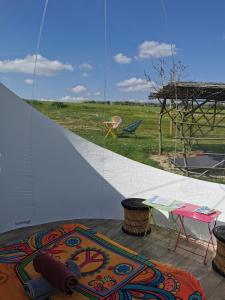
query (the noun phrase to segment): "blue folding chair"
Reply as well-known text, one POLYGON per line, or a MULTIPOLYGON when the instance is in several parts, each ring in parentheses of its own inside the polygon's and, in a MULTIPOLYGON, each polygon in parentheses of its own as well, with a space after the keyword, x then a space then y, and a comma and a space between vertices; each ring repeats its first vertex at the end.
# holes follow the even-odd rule
POLYGON ((127 134, 135 134, 135 132, 140 125, 142 124, 143 120, 139 120, 137 121, 136 121, 132 123, 122 130, 122 135, 127 134))

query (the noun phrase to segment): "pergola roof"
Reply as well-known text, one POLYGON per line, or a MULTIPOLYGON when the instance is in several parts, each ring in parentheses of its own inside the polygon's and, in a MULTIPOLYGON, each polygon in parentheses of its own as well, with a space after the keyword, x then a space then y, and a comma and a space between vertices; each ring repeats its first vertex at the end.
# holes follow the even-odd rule
POLYGON ((202 82, 193 82, 189 81, 191 82, 173 82, 168 84, 164 86, 157 92, 150 96, 150 98, 167 99, 189 100, 194 99, 204 99, 217 101, 221 101, 225 102, 225 83, 202 82))

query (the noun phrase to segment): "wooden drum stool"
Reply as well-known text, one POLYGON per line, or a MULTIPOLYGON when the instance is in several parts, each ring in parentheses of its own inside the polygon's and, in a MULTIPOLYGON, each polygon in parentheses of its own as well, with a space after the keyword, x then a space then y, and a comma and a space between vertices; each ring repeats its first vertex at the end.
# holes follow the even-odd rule
POLYGON ((225 277, 225 226, 218 226, 213 229, 213 233, 217 239, 217 250, 216 255, 212 262, 212 266, 214 270, 220 274, 225 277))
POLYGON ((132 235, 139 236, 143 236, 150 233, 151 231, 151 227, 149 223, 149 207, 141 203, 146 199, 130 198, 122 201, 121 203, 124 208, 124 222, 122 226, 122 230, 126 233, 132 235))

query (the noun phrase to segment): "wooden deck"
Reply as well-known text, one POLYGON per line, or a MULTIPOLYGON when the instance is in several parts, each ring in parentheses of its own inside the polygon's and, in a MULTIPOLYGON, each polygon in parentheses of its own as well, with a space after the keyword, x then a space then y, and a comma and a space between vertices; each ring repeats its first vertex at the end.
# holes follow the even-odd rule
MULTIPOLYGON (((127 235, 121 231, 121 221, 109 220, 74 220, 68 222, 80 223, 93 228, 98 231, 104 234, 115 241, 148 257, 162 262, 171 264, 177 267, 181 268, 190 272, 199 279, 203 286, 208 300, 225 300, 225 279, 212 270, 210 257, 207 265, 203 265, 203 260, 200 256, 193 255, 181 249, 177 249, 176 252, 169 250, 168 249, 169 240, 171 249, 175 244, 176 236, 173 232, 160 228, 152 228, 152 231, 150 235, 146 237, 135 237, 127 235)), ((0 246, 5 245, 15 240, 26 237, 35 232, 51 227, 55 227, 62 222, 56 222, 22 229, 16 230, 0 235, 0 246)), ((187 243, 185 240, 181 242, 186 247, 190 247, 194 251, 198 251, 202 252, 204 249, 202 245, 197 247, 191 243, 187 243)))

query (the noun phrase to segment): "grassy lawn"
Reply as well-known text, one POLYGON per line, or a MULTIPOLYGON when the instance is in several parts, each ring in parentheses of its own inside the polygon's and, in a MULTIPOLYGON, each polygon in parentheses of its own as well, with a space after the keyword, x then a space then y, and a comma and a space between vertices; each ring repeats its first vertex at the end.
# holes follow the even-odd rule
MULTIPOLYGON (((158 154, 158 121, 159 107, 152 106, 124 105, 113 105, 93 103, 69 103, 64 106, 66 107, 59 108, 54 103, 50 102, 29 101, 35 108, 56 122, 90 141, 136 161, 156 167, 162 168, 156 160, 151 159, 151 155, 158 154), (136 136, 133 135, 115 138, 109 137, 105 139, 106 129, 103 121, 108 119, 114 115, 119 115, 122 119, 122 123, 119 128, 119 133, 124 127, 137 120, 142 119, 143 122, 136 132, 136 136)), ((163 140, 164 152, 172 154, 175 148, 174 140, 169 137, 169 119, 165 117, 163 125, 163 140)), ((195 150, 201 149, 203 150, 220 151, 225 151, 225 143, 221 142, 220 144, 207 144, 195 145, 195 150)), ((181 150, 181 145, 177 142, 177 151, 181 150)))

